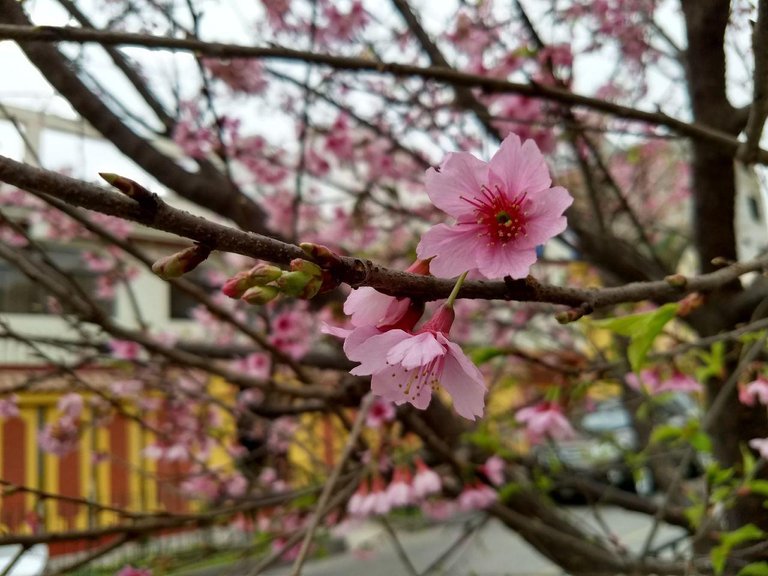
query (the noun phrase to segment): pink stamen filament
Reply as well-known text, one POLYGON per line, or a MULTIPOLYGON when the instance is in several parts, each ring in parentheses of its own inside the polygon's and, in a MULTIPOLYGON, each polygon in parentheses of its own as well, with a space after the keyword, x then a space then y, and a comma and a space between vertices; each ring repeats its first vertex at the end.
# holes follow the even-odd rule
POLYGON ((498 186, 492 191, 484 184, 480 190, 482 198, 459 197, 473 207, 476 219, 475 224, 481 226, 483 230, 478 236, 487 237, 489 246, 494 246, 498 241, 502 246, 516 239, 527 235, 526 224, 527 212, 523 210, 523 205, 526 199, 525 193, 513 200, 509 199, 498 186))

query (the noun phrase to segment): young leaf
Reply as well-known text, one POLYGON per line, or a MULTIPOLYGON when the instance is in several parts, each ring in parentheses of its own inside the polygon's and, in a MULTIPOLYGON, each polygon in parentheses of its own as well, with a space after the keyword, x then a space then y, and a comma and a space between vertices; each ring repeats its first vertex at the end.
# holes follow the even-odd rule
POLYGON ((677 303, 670 303, 662 306, 653 312, 603 320, 596 322, 597 326, 608 329, 618 334, 629 338, 628 356, 632 370, 638 373, 644 364, 648 353, 654 341, 669 321, 675 317, 678 307, 677 303))

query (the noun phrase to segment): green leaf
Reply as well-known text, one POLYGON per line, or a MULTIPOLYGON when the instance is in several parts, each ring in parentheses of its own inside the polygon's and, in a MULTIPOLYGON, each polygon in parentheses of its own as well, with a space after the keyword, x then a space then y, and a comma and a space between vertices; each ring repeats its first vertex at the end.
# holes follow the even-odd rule
POLYGON ((690 437, 689 441, 692 447, 696 449, 698 452, 711 453, 712 449, 711 441, 709 437, 704 431, 698 430, 690 437))
POLYGON ((475 365, 480 365, 492 359, 505 354, 504 350, 496 347, 483 347, 481 348, 477 348, 471 351, 469 355, 475 365))
POLYGON ((715 573, 719 575, 723 573, 726 561, 732 549, 736 546, 743 543, 764 538, 766 534, 765 532, 753 524, 747 524, 731 532, 725 533, 721 535, 721 544, 711 550, 711 559, 715 573))
POLYGON ((704 503, 698 503, 688 507, 684 510, 684 514, 686 518, 693 527, 698 527, 703 518, 706 511, 706 507, 704 503))
POLYGON ((741 450, 743 460, 744 472, 744 476, 750 476, 753 472, 755 468, 757 462, 754 456, 749 449, 742 445, 741 450))
POLYGON ((599 327, 605 328, 630 339, 628 350, 628 356, 632 370, 638 373, 644 364, 648 353, 655 339, 661 332, 666 324, 676 315, 678 308, 678 303, 670 303, 662 306, 653 312, 626 316, 598 321, 594 323, 599 327))
POLYGON ((522 488, 520 484, 515 482, 513 482, 504 485, 499 491, 498 497, 501 502, 505 503, 509 501, 512 497, 522 492, 522 488))
POLYGON ((737 576, 768 576, 768 562, 763 561, 749 564, 743 567, 737 574, 737 576))
POLYGON ((758 494, 768 498, 768 480, 752 480, 744 484, 748 487, 753 494, 758 494))
POLYGON ((722 374, 725 366, 725 344, 721 341, 713 344, 710 349, 709 353, 699 350, 697 356, 701 359, 703 366, 696 370, 696 379, 701 382, 706 382, 709 378, 718 376, 722 374))
POLYGON ((501 440, 497 435, 490 433, 487 429, 481 428, 465 435, 468 442, 486 451, 494 453, 499 453, 501 450, 501 440))
POLYGON ((671 425, 658 425, 652 432, 650 439, 652 443, 663 443, 672 442, 683 437, 683 431, 680 427, 671 425))

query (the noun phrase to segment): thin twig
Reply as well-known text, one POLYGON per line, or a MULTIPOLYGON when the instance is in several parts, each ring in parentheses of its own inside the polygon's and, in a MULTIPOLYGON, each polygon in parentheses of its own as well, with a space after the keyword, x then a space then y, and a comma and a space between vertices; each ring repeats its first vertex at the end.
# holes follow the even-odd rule
POLYGON ((315 512, 311 519, 299 552, 291 571, 291 576, 300 576, 302 568, 307 556, 315 532, 318 526, 327 503, 334 489, 342 470, 354 449, 358 438, 362 431, 366 416, 374 399, 373 393, 369 393, 362 400, 354 423, 347 439, 346 444, 337 464, 331 473, 318 500, 315 512))

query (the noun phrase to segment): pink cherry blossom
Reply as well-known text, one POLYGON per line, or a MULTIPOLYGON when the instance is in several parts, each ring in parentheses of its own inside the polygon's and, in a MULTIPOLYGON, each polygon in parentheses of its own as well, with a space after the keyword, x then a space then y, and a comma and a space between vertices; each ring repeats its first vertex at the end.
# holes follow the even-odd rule
POLYGON ((456 219, 454 225, 438 224, 424 234, 417 248, 418 258, 436 257, 430 263, 431 272, 437 276, 454 277, 468 270, 477 270, 486 278, 524 278, 537 258, 535 248, 566 229, 566 219, 563 213, 574 200, 563 187, 552 187, 548 168, 536 144, 530 140, 523 143, 515 134, 510 134, 490 161, 486 163, 467 153, 450 153, 439 168, 427 170, 426 188, 431 201, 440 209, 456 219))
POLYGON ((354 517, 363 517, 368 515, 369 511, 367 508, 367 499, 369 492, 367 480, 360 483, 360 484, 354 494, 350 498, 347 503, 347 512, 354 517))
POLYGON ((634 373, 629 373, 624 377, 629 387, 649 395, 655 395, 667 392, 698 392, 701 388, 700 384, 695 380, 689 376, 678 372, 673 373, 669 378, 662 380, 656 370, 652 369, 645 369, 640 372, 639 376, 634 373))
POLYGON ((117 380, 110 382, 109 387, 110 391, 116 396, 121 398, 138 396, 144 388, 144 381, 137 379, 128 379, 126 380, 117 380))
POLYGON ((501 486, 504 482, 504 471, 505 465, 503 460, 498 456, 491 456, 481 468, 482 471, 485 475, 495 486, 501 486))
POLYGON ((466 486, 459 496, 458 501, 459 508, 464 511, 482 510, 486 508, 496 501, 498 496, 495 490, 484 484, 478 482, 472 485, 466 486))
POLYGON ((749 441, 749 446, 759 453, 761 458, 768 461, 768 438, 755 438, 750 440, 749 441))
POLYGON ((152 569, 146 569, 136 568, 130 565, 124 567, 114 575, 116 576, 152 576, 152 569))
POLYGON ((430 500, 422 503, 421 508, 422 513, 428 518, 438 521, 443 521, 448 519, 455 514, 457 506, 454 501, 442 500, 430 500))
POLYGON ((134 341, 122 340, 111 340, 109 344, 113 357, 118 359, 127 360, 134 360, 138 359, 141 353, 142 349, 141 345, 134 341))
POLYGON ((256 352, 233 362, 233 369, 241 373, 260 379, 265 379, 269 377, 271 364, 270 356, 264 353, 256 352))
POLYGON ((413 490, 413 494, 416 499, 423 499, 434 494, 440 493, 442 489, 442 483, 438 474, 433 470, 427 467, 425 463, 420 459, 416 461, 417 471, 414 476, 412 484, 413 490))
POLYGON ((389 422, 393 421, 395 416, 395 409, 392 403, 381 398, 376 398, 373 402, 366 416, 366 425, 371 428, 378 428, 389 422))
POLYGON ((288 417, 282 417, 275 420, 270 425, 267 437, 267 447, 273 454, 281 454, 286 453, 289 449, 295 433, 299 425, 294 418, 288 417))
MULTIPOLYGON (((409 298, 397 298, 383 294, 369 287, 363 287, 351 291, 344 304, 344 313, 351 316, 350 321, 354 327, 369 326, 398 326, 407 329, 411 327, 418 321, 418 317, 407 327, 399 324, 409 313, 414 314, 412 302, 409 298)), ((422 260, 417 260, 405 270, 415 274, 425 275, 429 273, 429 264, 422 260)))
POLYGON ((679 372, 675 372, 668 378, 662 382, 658 391, 659 392, 680 392, 684 393, 693 392, 698 392, 702 389, 700 383, 690 376, 679 372))
POLYGON ((433 389, 441 386, 451 395, 455 409, 459 415, 471 420, 483 415, 486 388, 482 374, 457 345, 449 340, 446 336, 454 317, 453 309, 444 307, 415 335, 397 328, 379 334, 376 328, 358 328, 346 339, 344 348, 348 359, 362 363, 352 370, 351 375, 372 375, 372 392, 398 405, 408 402, 420 409, 426 409, 430 402, 433 389), (353 334, 360 340, 352 340, 353 334))
POLYGON ((62 413, 63 417, 73 420, 77 420, 81 415, 84 405, 83 397, 77 393, 69 393, 60 398, 57 404, 57 409, 62 413))
POLYGON ((59 456, 64 456, 77 448, 80 438, 80 425, 79 421, 64 417, 57 421, 46 425, 40 432, 38 436, 38 444, 43 451, 59 456))
POLYGON ((516 419, 526 426, 526 432, 531 443, 539 443, 548 438, 559 440, 569 439, 575 437, 575 431, 563 413, 561 407, 554 403, 545 401, 533 406, 523 408, 516 413, 516 419))
POLYGON ((414 492, 412 484, 410 471, 406 468, 396 468, 393 474, 392 480, 386 489, 386 493, 389 503, 392 508, 407 506, 413 502, 414 498, 414 492))
POLYGON ((6 419, 18 417, 20 412, 19 413, 18 403, 19 399, 17 395, 13 394, 8 397, 0 399, 0 418, 4 418, 6 419))
POLYGON ((761 375, 757 379, 749 383, 739 391, 739 400, 744 404, 748 406, 753 406, 755 403, 755 399, 760 404, 768 406, 768 379, 761 375))

